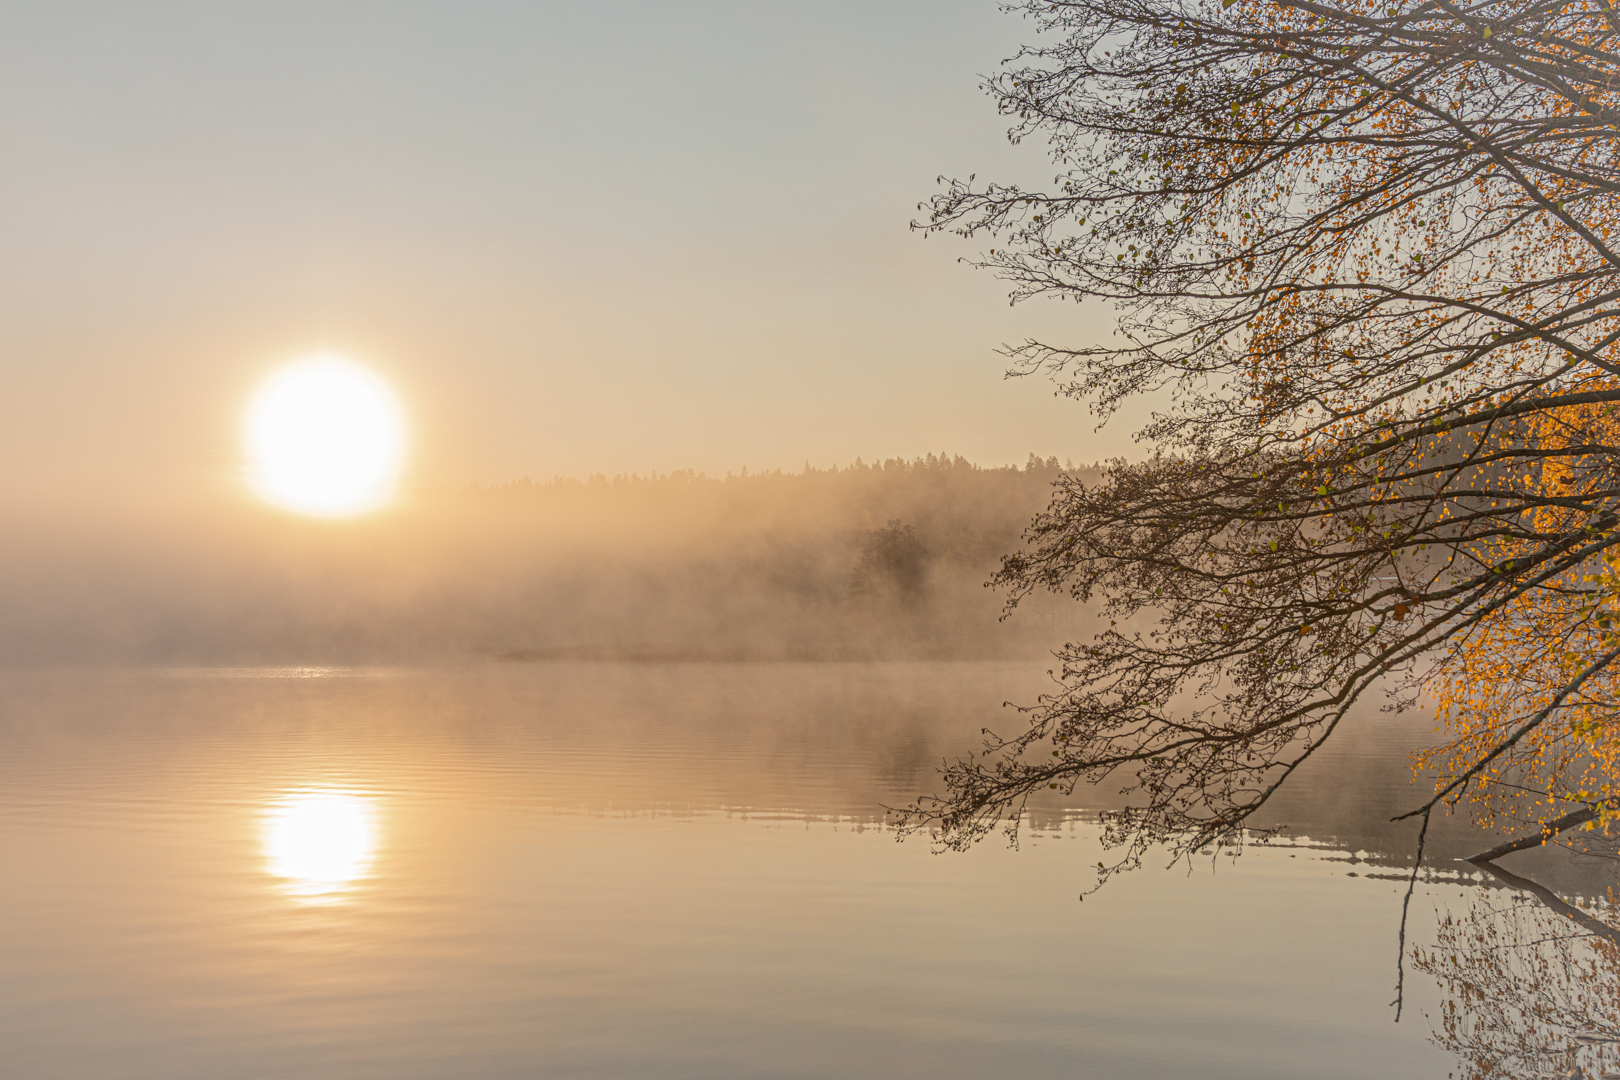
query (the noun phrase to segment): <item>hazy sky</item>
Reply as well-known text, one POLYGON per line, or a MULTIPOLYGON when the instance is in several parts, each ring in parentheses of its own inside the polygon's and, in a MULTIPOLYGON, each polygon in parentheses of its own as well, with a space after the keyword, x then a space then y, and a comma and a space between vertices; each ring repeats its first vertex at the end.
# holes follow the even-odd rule
POLYGON ((1039 148, 1012 149, 976 78, 1012 52, 1029 27, 982 0, 545 3, 444 2, 9 2, 0 9, 0 428, 10 487, 217 481, 240 469, 239 418, 252 387, 279 362, 316 350, 339 350, 374 367, 397 387, 412 420, 412 479, 433 483, 692 467, 713 473, 950 450, 993 464, 1033 452, 1088 458, 1131 452, 1127 425, 1099 436, 1081 406, 1055 400, 1044 380, 1002 381, 996 344, 1032 334, 1074 341, 1107 334, 1111 313, 1045 302, 1009 309, 1000 283, 955 263, 961 249, 907 230, 938 173, 1048 177, 1039 148))

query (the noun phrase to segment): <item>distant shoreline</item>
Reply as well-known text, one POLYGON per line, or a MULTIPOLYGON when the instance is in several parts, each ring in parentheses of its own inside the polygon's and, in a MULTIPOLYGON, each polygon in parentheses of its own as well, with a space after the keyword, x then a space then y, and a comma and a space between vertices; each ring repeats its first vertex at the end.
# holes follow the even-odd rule
POLYGON ((881 653, 853 649, 778 653, 718 648, 713 649, 641 646, 573 645, 503 651, 492 656, 497 662, 514 664, 575 663, 765 663, 788 662, 843 663, 859 662, 882 663, 913 661, 957 662, 1000 662, 1026 660, 1049 655, 1049 650, 1037 649, 1015 655, 1006 653, 956 653, 949 650, 881 653))

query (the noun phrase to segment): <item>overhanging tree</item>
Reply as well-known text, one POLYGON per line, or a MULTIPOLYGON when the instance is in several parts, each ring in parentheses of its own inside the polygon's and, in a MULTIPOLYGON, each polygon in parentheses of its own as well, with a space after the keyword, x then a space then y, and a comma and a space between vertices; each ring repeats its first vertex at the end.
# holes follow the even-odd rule
MULTIPOLYGON (((1155 843, 1182 853, 1235 836, 1368 693, 1464 673, 1469 649, 1514 620, 1543 620, 1538 634, 1569 646, 1557 679, 1457 742, 1435 800, 1419 810, 1513 783, 1508 766, 1529 738, 1604 739, 1605 711, 1586 709, 1584 736, 1567 721, 1620 660, 1594 569, 1618 543, 1620 404, 1620 229, 1620 40, 1615 15, 1599 2, 1396 3, 1253 0, 1034 0, 1012 6, 1034 24, 1035 42, 985 85, 1021 139, 1044 138, 1059 169, 1050 188, 948 182, 919 227, 981 240, 979 264, 1011 281, 1015 299, 1044 295, 1116 302, 1120 342, 1099 348, 1030 341, 1009 350, 1016 371, 1046 370, 1105 415, 1139 394, 1169 394, 1175 403, 1142 431, 1158 451, 1149 461, 1116 463, 1100 485, 1068 480, 996 577, 1014 602, 1038 589, 1101 600, 1109 629, 1061 650, 1060 689, 1028 713, 1028 729, 946 769, 944 794, 911 806, 901 821, 962 847, 1017 815, 1037 790, 1114 779, 1130 791, 1129 807, 1104 815, 1105 836, 1128 867, 1155 843)), ((1537 822, 1570 809, 1549 792, 1537 822)), ((1580 794, 1602 807, 1614 791, 1586 784, 1580 794)))

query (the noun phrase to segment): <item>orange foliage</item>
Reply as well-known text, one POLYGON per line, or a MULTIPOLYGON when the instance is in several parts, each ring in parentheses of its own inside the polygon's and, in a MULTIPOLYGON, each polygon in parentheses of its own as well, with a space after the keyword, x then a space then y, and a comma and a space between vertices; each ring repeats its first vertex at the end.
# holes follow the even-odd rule
MULTIPOLYGON (((1609 547, 1601 557, 1534 588, 1514 594, 1472 624, 1442 660, 1430 681, 1438 699, 1438 717, 1451 742, 1421 756, 1418 764, 1448 778, 1462 773, 1536 717, 1556 709, 1557 721, 1535 725, 1487 765, 1470 794, 1487 825, 1500 815, 1536 823, 1569 810, 1572 803, 1600 804, 1602 816, 1586 828, 1606 827, 1620 794, 1620 664, 1592 669, 1596 658, 1620 646, 1620 553, 1609 547), (1559 696, 1578 681, 1579 688, 1560 702, 1559 696)), ((1527 440, 1549 455, 1517 477, 1528 493, 1578 498, 1602 471, 1605 463, 1593 446, 1612 445, 1620 434, 1620 419, 1613 404, 1559 406, 1537 414, 1528 424, 1527 440)), ((1482 558, 1497 566, 1531 554, 1539 536, 1566 534, 1584 527, 1587 512, 1551 503, 1523 511, 1526 527, 1520 536, 1481 540, 1482 558)), ((1571 390, 1612 389, 1618 381, 1607 376, 1577 381, 1571 390)))

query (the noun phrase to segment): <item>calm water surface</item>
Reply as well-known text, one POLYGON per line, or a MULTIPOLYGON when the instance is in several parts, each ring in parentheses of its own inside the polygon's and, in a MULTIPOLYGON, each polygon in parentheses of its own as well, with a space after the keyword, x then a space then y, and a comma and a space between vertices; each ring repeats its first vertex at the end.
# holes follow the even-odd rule
MULTIPOLYGON (((993 839, 968 854, 933 855, 924 841, 895 842, 881 811, 930 788, 939 759, 969 747, 979 726, 1017 723, 999 703, 1033 698, 1044 682, 1040 664, 546 665, 415 671, 322 669, 13 673, 0 681, 0 1075, 36 1079, 583 1077, 1444 1077, 1459 1064, 1445 1038, 1447 991, 1428 971, 1408 971, 1406 1019, 1391 1023, 1403 859, 1413 838, 1385 820, 1414 799, 1403 755, 1422 733, 1385 717, 1367 719, 1277 813, 1295 840, 1227 859, 1129 875, 1081 903, 1100 853, 1084 798, 1043 805, 1017 851, 993 839)), ((1421 945, 1508 895, 1445 867, 1478 839, 1442 825, 1441 863, 1414 897, 1411 936, 1421 945)))

